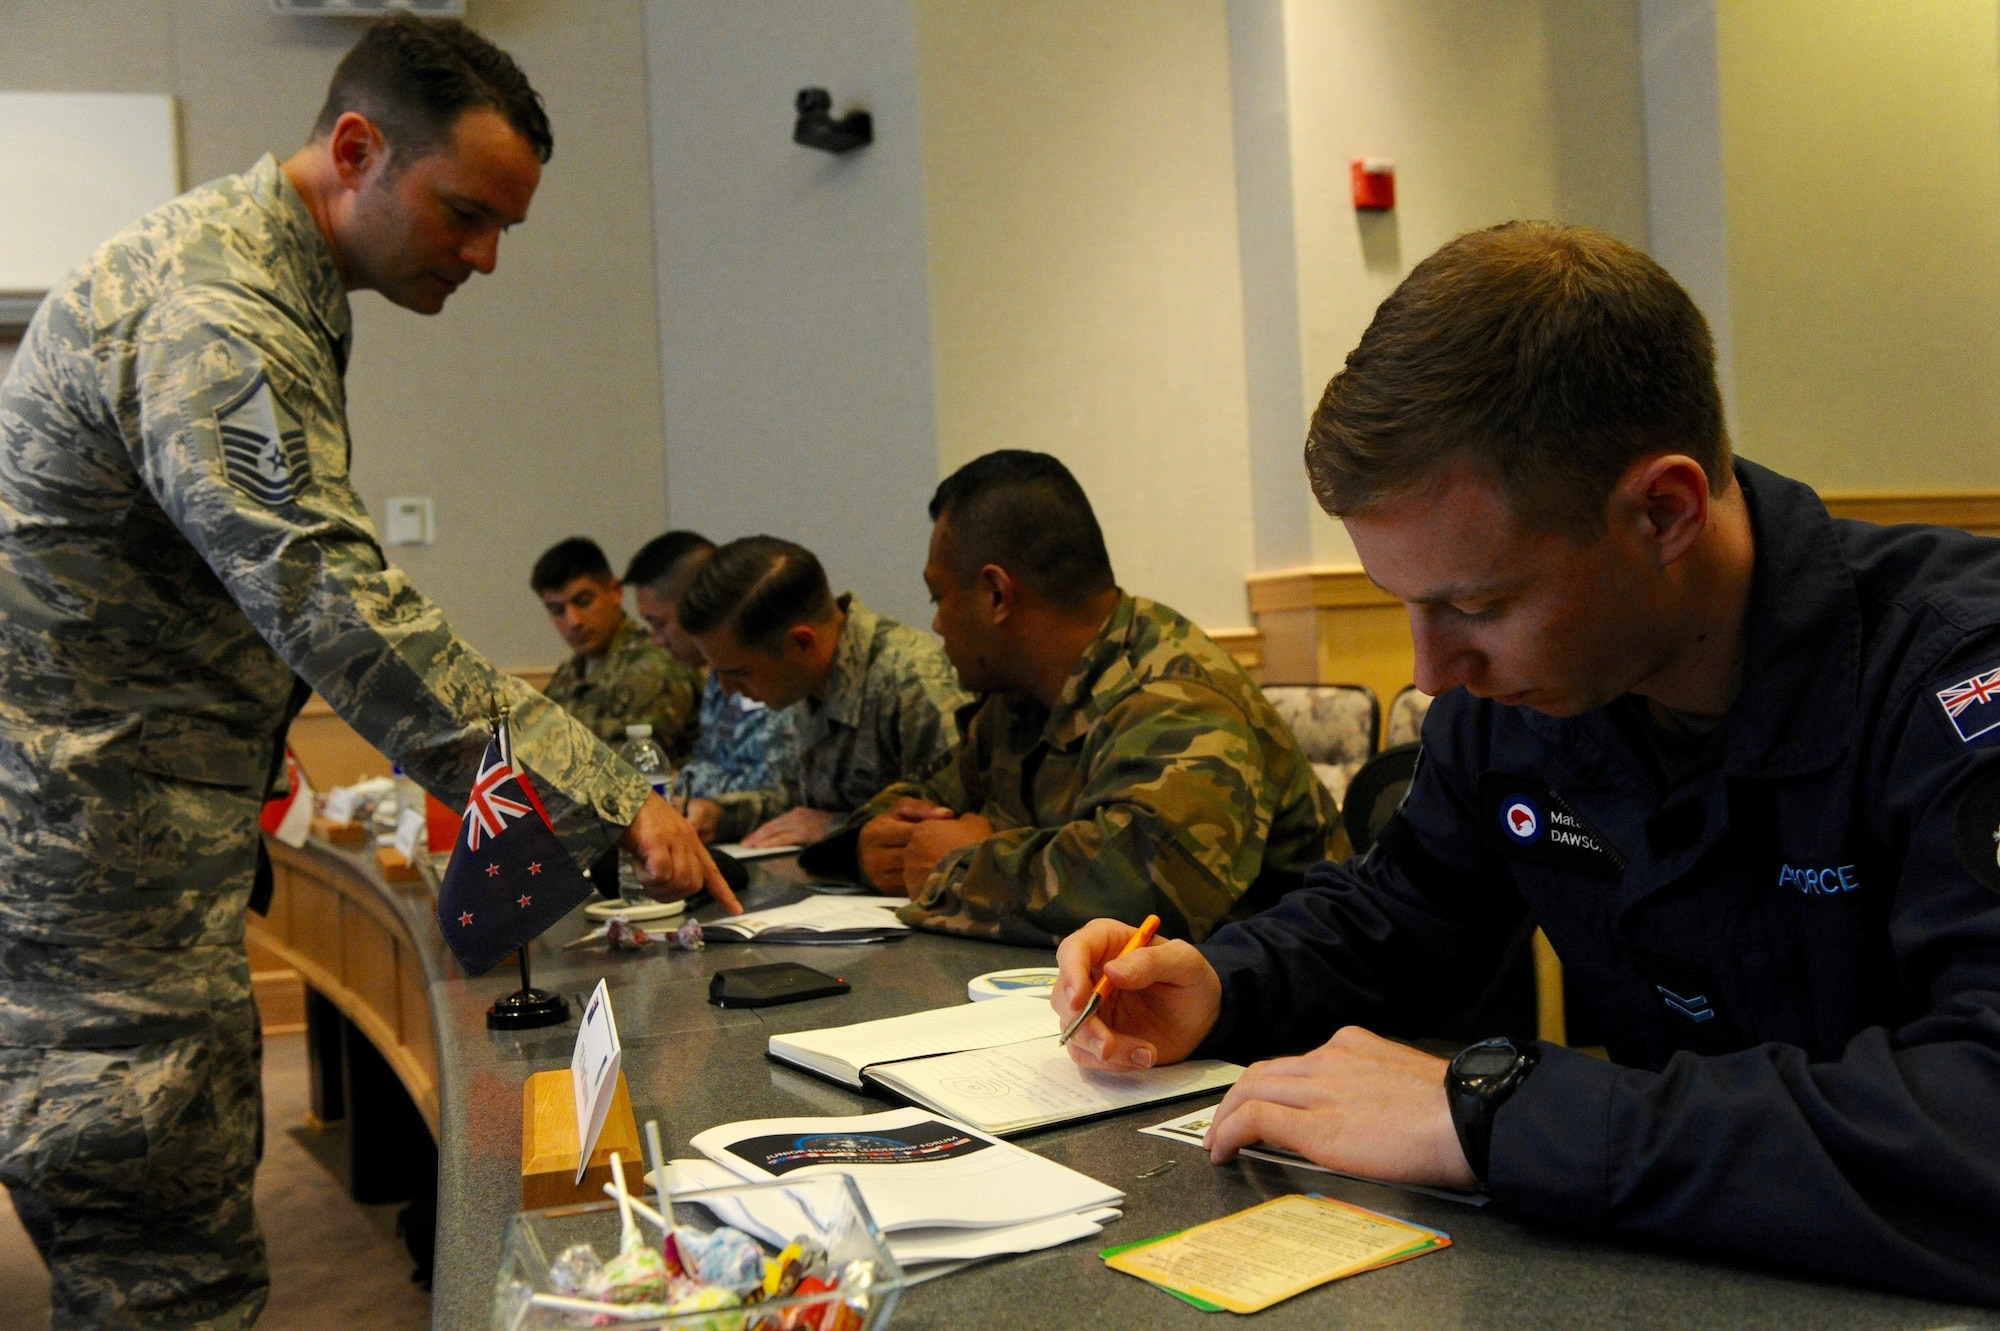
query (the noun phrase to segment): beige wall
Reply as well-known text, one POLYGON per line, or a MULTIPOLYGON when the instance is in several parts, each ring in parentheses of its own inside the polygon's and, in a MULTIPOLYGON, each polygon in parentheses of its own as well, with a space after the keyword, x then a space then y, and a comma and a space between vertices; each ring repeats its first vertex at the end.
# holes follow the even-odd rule
POLYGON ((1717 29, 1734 353, 1737 445, 1746 454, 1829 490, 1990 489, 2000 484, 2000 21, 1991 0, 1926 0, 1920 4, 1883 4, 1876 0, 1720 0, 1717 29))
MULTIPOLYGON (((1641 246, 1648 240, 1636 5, 1630 0, 1395 0, 1287 0, 1285 10, 1299 268, 1303 421, 1384 298, 1416 263, 1457 233, 1515 218, 1548 218, 1597 226, 1641 246), (1397 207, 1389 214, 1362 214, 1353 209, 1348 164, 1358 156, 1388 157, 1397 165, 1397 207)), ((1315 512, 1314 559, 1322 563, 1352 563, 1352 547, 1337 524, 1315 512)))
POLYGON ((1241 287, 1237 242, 1227 10, 1222 0, 1012 0, 1003 6, 920 0, 917 23, 939 463, 947 471, 994 447, 1051 451, 1069 463, 1095 504, 1121 582, 1215 628, 1247 622, 1243 575, 1253 566, 1241 287))
MULTIPOLYGON (((430 494, 436 502, 438 543, 390 551, 474 644, 508 665, 553 660, 560 649, 525 586, 528 565, 542 548, 572 531, 596 534, 618 562, 664 518, 657 326, 654 318, 647 124, 639 0, 470 0, 469 20, 517 57, 548 103, 558 145, 528 222, 503 242, 498 273, 474 281, 435 319, 422 319, 364 292, 354 298, 357 334, 349 382, 355 485, 373 509, 391 494, 430 494)), ((0 89, 167 92, 181 98, 185 173, 190 184, 243 168, 266 150, 287 154, 304 139, 332 68, 359 30, 352 21, 279 17, 261 0, 0 0, 0 89)))

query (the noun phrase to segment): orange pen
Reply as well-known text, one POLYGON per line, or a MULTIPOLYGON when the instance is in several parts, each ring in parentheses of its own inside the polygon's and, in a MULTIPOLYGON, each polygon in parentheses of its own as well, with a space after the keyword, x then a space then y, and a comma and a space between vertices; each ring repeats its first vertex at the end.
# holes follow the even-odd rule
MULTIPOLYGON (((1059 1046, 1066 1045, 1078 1029, 1098 1008, 1111 991, 1111 984, 1107 976, 1101 976, 1085 1006, 1059 1037, 1059 1046)), ((1157 914, 1149 914, 1119 952, 1117 957, 1121 958, 1147 945, 1155 935, 1161 922, 1157 914)))

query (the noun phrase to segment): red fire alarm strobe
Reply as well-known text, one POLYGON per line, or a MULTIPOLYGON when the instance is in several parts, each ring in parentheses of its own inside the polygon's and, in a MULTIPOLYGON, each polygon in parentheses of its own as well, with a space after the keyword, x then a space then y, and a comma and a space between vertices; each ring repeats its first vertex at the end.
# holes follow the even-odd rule
POLYGON ((1377 158, 1355 158, 1351 165, 1353 204, 1358 211, 1391 211, 1395 205, 1395 170, 1393 161, 1377 158))

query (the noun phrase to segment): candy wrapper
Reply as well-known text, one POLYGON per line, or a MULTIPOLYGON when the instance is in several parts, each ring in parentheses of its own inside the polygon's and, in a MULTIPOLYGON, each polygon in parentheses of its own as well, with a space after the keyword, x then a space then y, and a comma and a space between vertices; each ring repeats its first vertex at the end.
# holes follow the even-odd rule
POLYGON ((578 1244, 564 1249, 551 1264, 550 1279, 552 1286, 558 1293, 583 1296, 599 1281, 603 1262, 590 1244, 578 1244))
POLYGON ((597 1274, 597 1278, 586 1292, 587 1296, 608 1303, 627 1304, 660 1302, 669 1298, 671 1277, 660 1251, 649 1247, 636 1247, 604 1263, 597 1274))
POLYGON ((705 1283, 738 1291, 761 1288, 764 1280, 765 1260, 760 1246, 755 1239, 739 1230, 725 1226, 704 1235, 693 1231, 677 1232, 681 1262, 685 1265, 691 1257, 695 1276, 705 1283))
POLYGON ((682 950, 695 951, 704 950, 705 943, 701 925, 697 920, 688 917, 674 932, 674 945, 682 950))

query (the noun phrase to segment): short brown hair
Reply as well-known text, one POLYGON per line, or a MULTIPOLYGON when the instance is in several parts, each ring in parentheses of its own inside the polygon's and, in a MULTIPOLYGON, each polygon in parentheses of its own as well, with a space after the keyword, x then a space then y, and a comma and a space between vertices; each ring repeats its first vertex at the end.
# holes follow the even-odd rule
POLYGON ((1514 222, 1457 237, 1423 261, 1382 304, 1342 371, 1330 381, 1310 424, 1305 461, 1318 502, 1335 517, 1359 513, 1435 484, 1444 465, 1462 461, 1501 481, 1517 516, 1530 527, 1589 537, 1601 532, 1610 491, 1634 460, 1652 451, 1683 451, 1705 468, 1712 493, 1728 489, 1730 459, 1709 328, 1688 295, 1660 265, 1629 245, 1590 229, 1543 222, 1514 222))
POLYGON ((339 62, 313 130, 314 140, 329 134, 341 115, 351 110, 367 117, 383 134, 389 146, 392 171, 449 144, 459 118, 470 110, 491 109, 504 117, 544 164, 552 158, 553 137, 541 99, 512 57, 461 21, 419 17, 398 11, 374 23, 339 62))

